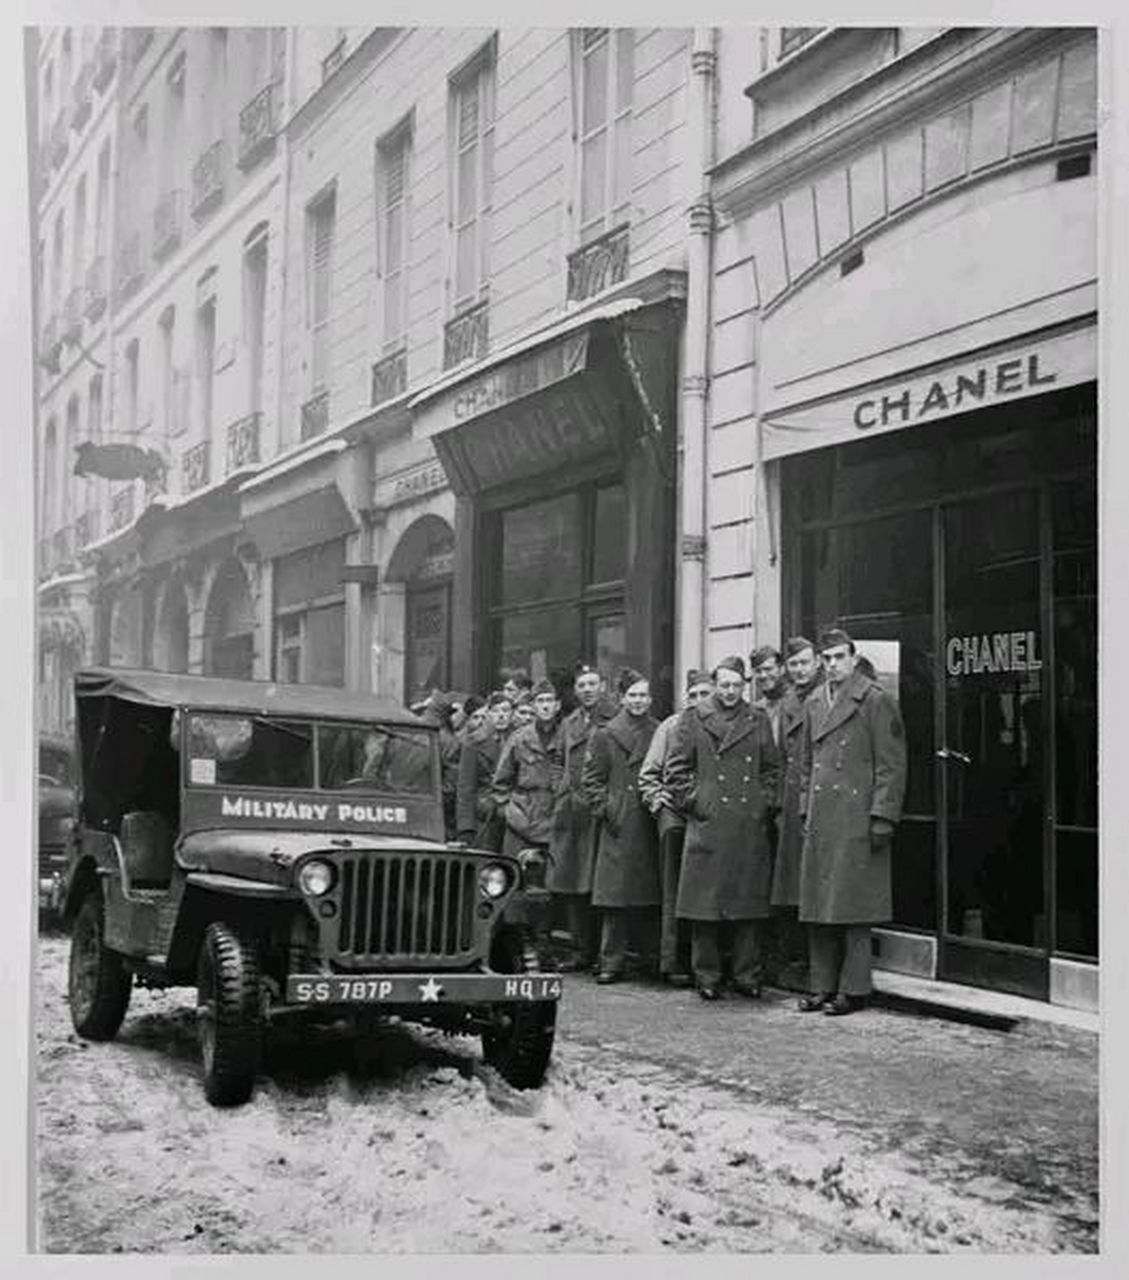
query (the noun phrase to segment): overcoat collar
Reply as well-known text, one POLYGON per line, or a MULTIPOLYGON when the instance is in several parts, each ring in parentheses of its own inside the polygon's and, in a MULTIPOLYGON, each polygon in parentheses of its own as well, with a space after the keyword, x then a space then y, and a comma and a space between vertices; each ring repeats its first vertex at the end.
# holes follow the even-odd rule
POLYGON ((541 734, 537 722, 532 722, 519 731, 525 736, 525 741, 530 744, 535 751, 542 754, 548 754, 554 747, 560 745, 563 733, 563 726, 561 721, 557 720, 553 726, 552 732, 544 738, 541 734))
POLYGON ((812 684, 803 690, 794 685, 790 686, 781 710, 781 731, 783 736, 789 736, 803 726, 805 704, 810 697, 822 688, 824 680, 823 672, 819 671, 812 684))
POLYGON ((714 741, 716 749, 719 753, 726 751, 753 731, 756 721, 755 711, 748 703, 743 701, 738 704, 736 714, 730 717, 723 712, 716 700, 716 695, 712 695, 695 709, 701 721, 703 727, 714 741))
POLYGON ((855 715, 861 703, 876 686, 874 681, 856 670, 840 689, 834 703, 828 708, 828 685, 823 685, 811 696, 812 714, 812 741, 819 741, 855 715))
POLYGON ((645 756, 652 737, 658 724, 650 714, 639 717, 633 717, 625 710, 620 710, 606 726, 607 733, 622 749, 627 756, 629 764, 641 763, 645 756))
POLYGON ((616 707, 605 695, 601 695, 589 713, 580 705, 574 709, 563 722, 564 732, 567 741, 572 745, 586 739, 594 728, 607 723, 616 715, 616 707))

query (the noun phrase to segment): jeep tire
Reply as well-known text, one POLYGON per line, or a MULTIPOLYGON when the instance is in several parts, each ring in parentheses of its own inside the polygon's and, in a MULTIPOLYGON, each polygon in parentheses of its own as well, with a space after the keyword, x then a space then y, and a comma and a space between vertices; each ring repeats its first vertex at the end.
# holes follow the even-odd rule
POLYGON ((262 1056, 264 1032, 261 973, 256 945, 232 925, 219 921, 208 924, 202 940, 198 964, 197 1026, 203 1061, 203 1079, 206 1099, 215 1106, 242 1105, 251 1097, 262 1056))
MULTIPOLYGON (((555 1035, 556 1001, 510 1003, 496 1006, 496 1012, 508 1020, 508 1026, 496 1026, 482 1031, 483 1057, 509 1084, 518 1089, 538 1088, 542 1084, 551 1057, 555 1035)), ((511 927, 503 931, 496 940, 492 962, 493 968, 506 973, 536 972, 536 962, 525 945, 524 931, 511 927)))
POLYGON ((105 1041, 113 1039, 120 1027, 129 1005, 132 986, 132 975, 121 955, 105 947, 103 900, 97 889, 90 891, 81 902, 72 926, 68 970, 68 997, 73 1026, 78 1035, 91 1041, 105 1041))

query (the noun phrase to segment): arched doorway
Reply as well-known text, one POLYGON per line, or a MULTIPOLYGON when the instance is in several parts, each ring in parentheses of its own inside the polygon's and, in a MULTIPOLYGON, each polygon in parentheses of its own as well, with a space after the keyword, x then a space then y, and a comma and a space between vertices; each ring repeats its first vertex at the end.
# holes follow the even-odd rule
POLYGON ((410 703, 425 696, 433 688, 447 688, 450 680, 451 626, 451 578, 454 548, 454 534, 449 524, 440 517, 428 514, 419 518, 403 533, 390 560, 386 576, 387 582, 404 584, 404 699, 410 703))
POLYGON ((189 639, 189 610, 187 596, 183 585, 179 578, 174 577, 167 584, 162 601, 153 643, 154 649, 154 666, 159 670, 176 673, 186 673, 188 669, 189 639))
POLYGON ((249 679, 253 677, 255 615, 246 571, 238 560, 231 556, 221 567, 212 585, 205 614, 204 633, 204 674, 249 679))

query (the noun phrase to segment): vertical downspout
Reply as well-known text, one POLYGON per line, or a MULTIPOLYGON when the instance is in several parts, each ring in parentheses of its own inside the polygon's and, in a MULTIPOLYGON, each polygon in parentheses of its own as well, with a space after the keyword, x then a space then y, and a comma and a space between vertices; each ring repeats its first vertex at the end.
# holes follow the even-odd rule
POLYGON ((715 31, 711 28, 693 29, 691 62, 689 179, 696 188, 688 209, 687 292, 680 414, 680 496, 677 688, 683 688, 687 669, 703 667, 706 657, 707 604, 707 557, 706 508, 709 365, 709 314, 713 227, 713 214, 710 185, 715 143, 714 98, 716 68, 715 31))

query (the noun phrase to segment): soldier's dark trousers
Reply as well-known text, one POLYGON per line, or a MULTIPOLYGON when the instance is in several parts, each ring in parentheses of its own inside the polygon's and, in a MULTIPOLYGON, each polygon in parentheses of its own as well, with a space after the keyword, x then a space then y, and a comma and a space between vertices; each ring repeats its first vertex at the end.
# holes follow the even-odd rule
POLYGON ((763 980, 763 969, 761 955, 761 921, 753 919, 728 922, 696 920, 692 922, 692 971, 698 986, 718 987, 722 979, 721 941, 722 929, 731 928, 732 950, 732 978, 735 983, 750 986, 760 986, 763 980))
POLYGON ((808 923, 809 958, 809 988, 813 994, 843 994, 849 996, 865 996, 871 994, 871 930, 869 925, 833 925, 808 923))
POLYGON ((590 966, 595 963, 597 952, 596 918, 590 895, 563 894, 558 895, 563 907, 564 924, 571 938, 575 958, 585 965, 590 966))
POLYGON ((630 907, 626 908, 601 908, 601 929, 599 967, 602 972, 621 974, 625 971, 628 947, 633 945, 645 968, 649 963, 653 973, 654 955, 654 927, 655 921, 653 908, 630 907))
POLYGON ((676 906, 685 835, 685 828, 674 828, 664 832, 660 840, 661 904, 660 971, 664 975, 690 973, 690 922, 676 918, 676 906))

